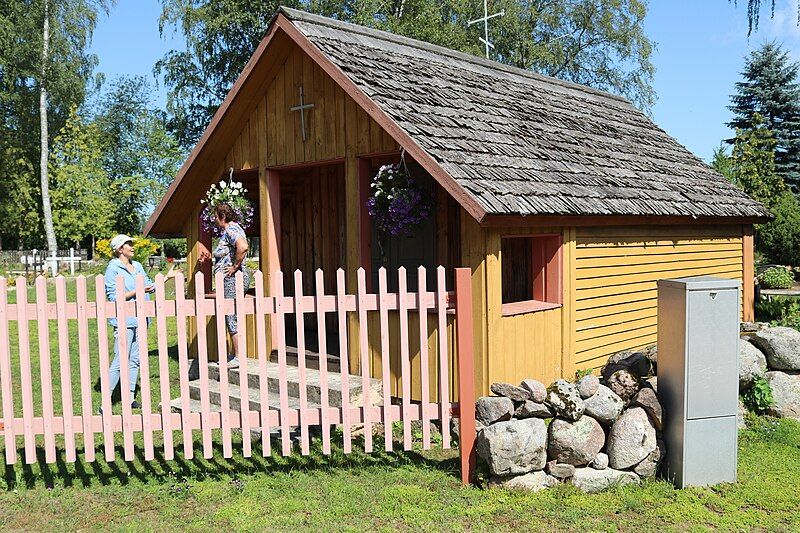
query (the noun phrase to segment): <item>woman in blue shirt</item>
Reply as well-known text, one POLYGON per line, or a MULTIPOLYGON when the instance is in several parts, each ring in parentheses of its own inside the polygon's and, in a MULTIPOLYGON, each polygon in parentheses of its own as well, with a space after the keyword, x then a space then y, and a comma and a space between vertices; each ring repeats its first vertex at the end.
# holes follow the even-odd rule
MULTIPOLYGON (((135 298, 136 294, 135 289, 136 277, 140 275, 145 277, 145 299, 150 300, 149 294, 155 291, 155 287, 139 262, 134 260, 133 238, 123 234, 114 237, 110 243, 114 257, 110 260, 105 272, 105 293, 108 301, 116 301, 117 294, 116 281, 118 276, 122 275, 124 283, 125 299, 129 300, 135 298)), ((139 338, 137 329, 137 318, 128 316, 126 323, 127 351, 130 371, 128 384, 130 388, 133 408, 139 408, 140 404, 134 399, 139 370, 139 338)), ((120 353, 118 333, 118 323, 116 318, 110 318, 109 323, 113 327, 115 340, 114 347, 115 357, 110 365, 109 372, 110 378, 109 382, 111 392, 115 389, 120 380, 120 353)))

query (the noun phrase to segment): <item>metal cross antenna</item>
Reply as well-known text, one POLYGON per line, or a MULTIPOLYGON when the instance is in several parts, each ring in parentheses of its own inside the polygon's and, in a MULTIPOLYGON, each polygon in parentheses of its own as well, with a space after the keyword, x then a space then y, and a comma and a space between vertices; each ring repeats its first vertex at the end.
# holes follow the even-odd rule
POLYGON ((484 0, 484 17, 477 19, 468 22, 468 27, 480 22, 484 22, 484 37, 479 37, 479 40, 485 44, 485 48, 486 58, 489 59, 489 50, 490 48, 494 49, 494 45, 489 41, 488 28, 488 20, 500 16, 504 16, 504 10, 488 16, 488 11, 487 0, 484 0))

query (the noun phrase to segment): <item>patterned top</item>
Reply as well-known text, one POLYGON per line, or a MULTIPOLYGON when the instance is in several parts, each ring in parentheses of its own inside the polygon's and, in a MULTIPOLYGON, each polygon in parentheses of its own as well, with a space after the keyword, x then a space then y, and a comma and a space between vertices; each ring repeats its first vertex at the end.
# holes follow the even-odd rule
MULTIPOLYGON (((245 233, 242 227, 236 222, 229 222, 228 227, 220 238, 216 247, 213 253, 215 260, 214 269, 214 273, 222 272, 234 263, 236 255, 236 242, 240 237, 246 239, 245 233)), ((238 269, 243 271, 244 267, 244 260, 238 269)))

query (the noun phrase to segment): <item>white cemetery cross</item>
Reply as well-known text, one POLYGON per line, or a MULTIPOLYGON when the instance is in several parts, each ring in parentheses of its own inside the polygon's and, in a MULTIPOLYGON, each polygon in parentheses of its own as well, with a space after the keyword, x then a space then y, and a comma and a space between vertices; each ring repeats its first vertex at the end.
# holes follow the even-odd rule
POLYGON ((494 45, 489 41, 488 28, 488 21, 493 18, 505 15, 504 10, 488 16, 488 11, 487 0, 484 0, 484 16, 481 18, 473 20, 468 22, 468 27, 480 22, 484 22, 484 37, 479 37, 479 39, 485 46, 485 50, 486 58, 489 59, 489 48, 494 49, 494 45))
POLYGON ((299 105, 290 108, 290 112, 299 111, 300 113, 302 136, 304 142, 307 140, 305 124, 305 110, 313 108, 315 104, 304 104, 304 97, 303 88, 301 85, 299 89, 300 101, 299 105))

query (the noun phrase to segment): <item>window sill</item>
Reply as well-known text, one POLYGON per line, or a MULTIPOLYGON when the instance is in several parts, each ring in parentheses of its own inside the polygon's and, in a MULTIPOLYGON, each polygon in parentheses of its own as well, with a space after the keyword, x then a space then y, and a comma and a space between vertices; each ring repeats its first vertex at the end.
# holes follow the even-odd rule
POLYGON ((502 304, 501 311, 502 316, 510 316, 535 312, 559 308, 561 308, 562 304, 546 302, 534 300, 525 301, 502 304))

